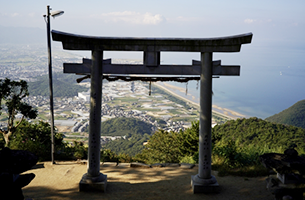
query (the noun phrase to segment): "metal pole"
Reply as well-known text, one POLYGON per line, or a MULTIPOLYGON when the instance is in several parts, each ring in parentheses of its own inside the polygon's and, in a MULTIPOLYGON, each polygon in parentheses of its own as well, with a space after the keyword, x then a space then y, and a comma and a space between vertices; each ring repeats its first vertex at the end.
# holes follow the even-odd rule
POLYGON ((52 164, 55 164, 54 157, 54 151, 55 153, 54 144, 54 117, 53 98, 53 88, 52 75, 52 71, 51 48, 50 29, 50 7, 48 4, 47 9, 47 35, 48 53, 48 61, 49 75, 49 79, 50 97, 50 105, 51 123, 51 156, 52 164))

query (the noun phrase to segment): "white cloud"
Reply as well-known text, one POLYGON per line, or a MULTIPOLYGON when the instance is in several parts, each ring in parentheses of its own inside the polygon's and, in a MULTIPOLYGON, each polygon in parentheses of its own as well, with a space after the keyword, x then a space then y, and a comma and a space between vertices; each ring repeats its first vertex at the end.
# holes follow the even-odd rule
POLYGON ((16 17, 20 15, 19 13, 14 13, 10 16, 15 17, 16 17))
POLYGON ((250 24, 255 22, 257 20, 253 19, 246 19, 245 18, 244 23, 250 24))
POLYGON ((158 24, 165 20, 165 19, 162 15, 158 14, 157 15, 153 15, 150 13, 146 13, 144 16, 143 22, 145 23, 143 24, 158 24))
POLYGON ((90 17, 97 18, 104 20, 106 22, 112 22, 110 23, 117 22, 122 22, 132 24, 143 24, 145 25, 150 24, 155 25, 160 23, 164 21, 166 21, 165 17, 159 14, 155 14, 148 13, 142 14, 138 12, 129 11, 126 11, 122 12, 115 12, 107 13, 99 15, 93 15, 90 17))

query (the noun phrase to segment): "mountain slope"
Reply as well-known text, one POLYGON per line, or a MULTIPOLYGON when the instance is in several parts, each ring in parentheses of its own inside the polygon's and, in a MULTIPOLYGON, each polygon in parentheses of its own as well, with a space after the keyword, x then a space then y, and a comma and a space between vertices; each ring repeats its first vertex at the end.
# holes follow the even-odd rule
POLYGON ((265 147, 267 147, 271 149, 275 149, 279 147, 285 149, 289 148, 293 144, 297 145, 298 149, 305 149, 304 137, 305 139, 305 129, 300 128, 293 126, 288 126, 269 122, 261 119, 255 118, 244 119, 230 120, 222 125, 216 125, 212 130, 212 138, 214 145, 219 145, 224 144, 228 141, 234 141, 241 147, 245 147, 253 145, 262 149, 265 147))
POLYGON ((119 118, 113 118, 106 121, 102 123, 101 129, 102 135, 115 136, 122 136, 130 134, 139 134, 144 135, 145 133, 150 134, 152 133, 152 129, 153 125, 147 123, 135 118, 129 118, 121 117, 119 118))
POLYGON ((305 100, 303 100, 296 103, 292 106, 286 109, 279 113, 274 115, 267 118, 266 119, 267 121, 272 122, 278 123, 295 126, 298 127, 305 128, 305 100))
MULTIPOLYGON (((76 84, 76 80, 77 76, 73 74, 69 74, 55 73, 53 75, 53 93, 54 97, 70 97, 77 96, 79 91, 80 92, 88 90, 84 87, 76 84)), ((49 96, 49 80, 47 75, 38 78, 38 81, 34 82, 29 82, 28 84, 29 88, 29 92, 31 96, 39 96, 37 95, 45 96, 49 96)))

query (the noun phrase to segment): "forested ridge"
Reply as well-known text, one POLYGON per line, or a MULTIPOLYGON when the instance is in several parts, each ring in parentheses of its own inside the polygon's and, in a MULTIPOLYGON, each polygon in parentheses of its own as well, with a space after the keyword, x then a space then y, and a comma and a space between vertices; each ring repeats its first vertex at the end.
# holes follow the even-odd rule
POLYGON ((152 133, 152 125, 137 119, 133 118, 128 118, 123 117, 119 118, 115 118, 102 122, 101 131, 102 135, 113 136, 126 136, 126 138, 117 139, 113 141, 110 141, 102 148, 109 149, 117 154, 127 154, 130 156, 134 156, 139 153, 144 149, 143 143, 147 141, 149 137, 152 133))
POLYGON ((128 118, 123 117, 119 118, 113 118, 103 122, 102 121, 101 130, 102 135, 113 136, 123 136, 131 134, 138 134, 142 135, 147 134, 151 134, 153 125, 147 123, 135 118, 128 118))
MULTIPOLYGON (((212 129, 212 134, 213 152, 214 156, 223 157, 230 155, 231 156, 237 154, 241 156, 243 161, 240 162, 245 162, 249 159, 256 163, 258 162, 258 156, 267 152, 274 152, 283 153, 283 151, 293 145, 297 145, 297 149, 301 155, 304 153, 305 145, 305 129, 269 122, 255 117, 247 119, 228 120, 225 124, 217 125, 212 129)), ((164 162, 174 161, 178 161, 187 156, 192 157, 198 156, 199 126, 198 122, 192 124, 192 126, 184 131, 169 133, 160 129, 151 136, 147 134, 140 136, 146 132, 141 129, 141 125, 134 122, 130 119, 118 118, 106 121, 108 125, 114 133, 117 128, 119 134, 124 128, 124 131, 129 133, 126 140, 122 139, 108 143, 105 147, 114 151, 118 154, 123 152, 133 156, 140 150, 145 149, 142 153, 142 158, 147 161, 152 162, 164 162), (128 147, 132 148, 137 146, 135 150, 128 152, 128 147), (148 145, 144 149, 143 142, 148 141, 148 145), (131 131, 136 129, 138 132, 131 131)), ((197 160, 195 157, 192 159, 197 160)))
POLYGON ((222 125, 216 125, 212 130, 212 142, 216 148, 232 142, 236 145, 237 148, 243 149, 254 148, 258 150, 275 151, 283 151, 293 145, 297 145, 297 149, 300 153, 304 153, 305 145, 305 129, 297 127, 274 123, 253 117, 254 118, 244 119, 231 120, 222 125))
MULTIPOLYGON (((77 96, 78 92, 82 92, 88 90, 88 89, 82 86, 78 85, 77 86, 76 80, 79 76, 72 74, 54 73, 53 76, 53 96, 56 97, 70 97, 77 96)), ((33 82, 28 82, 30 96, 48 96, 50 95, 49 86, 49 80, 48 75, 44 75, 44 76, 39 77, 37 81, 33 82)))
POLYGON ((267 121, 279 123, 283 124, 296 126, 298 127, 305 128, 305 100, 301 100, 290 107, 277 114, 274 115, 267 118, 266 119, 267 121))

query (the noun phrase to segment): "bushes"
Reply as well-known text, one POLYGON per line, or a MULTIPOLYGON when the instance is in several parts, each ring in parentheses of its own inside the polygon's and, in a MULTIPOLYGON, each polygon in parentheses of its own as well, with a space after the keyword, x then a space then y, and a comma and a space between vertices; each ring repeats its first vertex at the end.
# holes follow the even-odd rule
MULTIPOLYGON (((27 150, 33 153, 38 156, 41 161, 47 160, 51 160, 51 128, 49 124, 45 122, 40 121, 37 123, 30 123, 24 120, 17 129, 15 133, 12 137, 9 146, 12 149, 27 150)), ((54 130, 54 136, 55 152, 60 151, 64 148, 63 139, 63 135, 54 130)))
POLYGON ((252 148, 254 147, 243 148, 239 148, 234 141, 230 140, 225 143, 224 143, 220 146, 216 146, 213 148, 212 155, 213 159, 215 162, 215 164, 222 165, 229 168, 239 168, 247 166, 259 165, 260 164, 259 157, 258 149, 252 148))
POLYGON ((145 148, 140 155, 136 156, 139 158, 150 164, 155 163, 179 163, 179 159, 181 158, 182 154, 180 150, 180 146, 179 133, 173 132, 169 132, 162 130, 157 130, 156 133, 151 136, 145 148))
POLYGON ((88 152, 88 148, 84 146, 84 143, 82 142, 75 141, 72 143, 74 143, 73 147, 70 148, 72 148, 73 156, 76 159, 87 159, 88 152))

